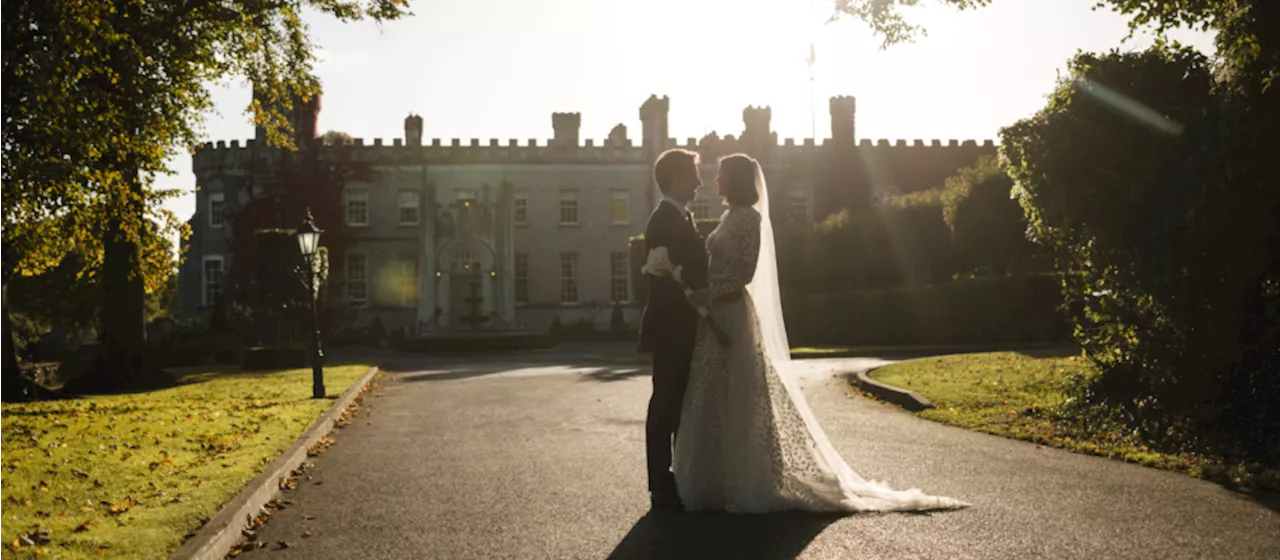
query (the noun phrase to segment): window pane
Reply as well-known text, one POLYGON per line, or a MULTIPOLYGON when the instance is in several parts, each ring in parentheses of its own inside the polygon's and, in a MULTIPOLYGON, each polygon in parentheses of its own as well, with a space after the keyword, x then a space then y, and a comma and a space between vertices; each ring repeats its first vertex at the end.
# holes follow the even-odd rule
POLYGON ((399 223, 403 225, 413 225, 418 223, 419 219, 419 196, 417 191, 400 191, 398 197, 399 223))
POLYGON ((206 306, 213 305, 222 294, 223 268, 223 260, 218 257, 206 258, 203 264, 204 290, 204 303, 206 306))
POLYGON ((209 193, 209 226, 216 228, 221 228, 224 224, 224 206, 225 202, 224 193, 220 192, 209 193))
POLYGON ((560 298, 562 303, 576 303, 578 299, 577 271, 578 255, 571 253, 565 253, 561 255, 561 283, 560 298))
POLYGON ((563 225, 574 225, 578 224, 578 203, 575 191, 562 191, 560 195, 560 223, 563 225))
POLYGON ((629 256, 628 252, 612 252, 610 255, 610 279, 611 301, 618 302, 630 302, 630 297, 628 266, 629 260, 629 256))
POLYGON ((696 200, 690 203, 689 208, 695 219, 707 219, 710 217, 708 204, 706 201, 696 200))
POLYGON ((399 280, 402 298, 402 305, 409 307, 413 307, 417 305, 419 293, 418 261, 416 257, 405 257, 401 259, 400 266, 401 267, 399 280))
POLYGON ((366 301, 366 293, 367 261, 365 255, 353 254, 348 254, 346 258, 346 273, 347 295, 349 301, 360 305, 366 301))
POLYGON ((625 192, 613 192, 610 203, 610 220, 612 224, 625 224, 629 223, 629 193, 625 192))
POLYGON ((513 201, 513 222, 518 225, 523 225, 528 223, 528 201, 527 194, 518 194, 513 201))
POLYGON ((367 191, 347 191, 347 224, 359 226, 367 225, 367 203, 368 195, 367 191))

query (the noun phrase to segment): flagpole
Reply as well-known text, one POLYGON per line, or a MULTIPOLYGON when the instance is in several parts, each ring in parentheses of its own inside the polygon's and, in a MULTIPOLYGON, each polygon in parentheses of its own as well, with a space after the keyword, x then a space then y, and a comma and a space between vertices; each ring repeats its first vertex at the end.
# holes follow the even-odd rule
POLYGON ((814 63, 816 59, 813 42, 810 43, 810 52, 807 61, 809 70, 810 86, 811 129, 811 137, 817 143, 816 124, 816 100, 814 74, 814 63))

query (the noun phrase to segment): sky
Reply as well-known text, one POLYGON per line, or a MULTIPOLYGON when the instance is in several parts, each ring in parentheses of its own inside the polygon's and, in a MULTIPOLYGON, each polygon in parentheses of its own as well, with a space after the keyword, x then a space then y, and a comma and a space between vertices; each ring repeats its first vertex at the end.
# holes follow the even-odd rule
MULTIPOLYGON (((321 60, 316 69, 324 88, 318 131, 339 130, 366 141, 403 137, 403 120, 410 112, 423 116, 424 138, 500 140, 537 138, 541 143, 552 136, 551 112, 581 112, 581 138, 602 141, 615 124, 624 123, 633 142, 640 142, 639 106, 651 94, 670 96, 669 133, 681 141, 715 131, 722 135, 742 133, 742 109, 749 105, 772 107, 772 127, 780 139, 829 136, 828 97, 847 94, 857 97, 856 135, 868 139, 996 139, 1000 129, 1042 108, 1058 77, 1076 51, 1141 50, 1153 42, 1149 35, 1121 42, 1128 31, 1125 17, 1091 7, 1095 0, 996 0, 982 10, 958 11, 931 0, 905 10, 910 21, 926 28, 928 36, 883 50, 865 23, 849 17, 829 24, 830 0, 653 0, 644 2, 609 0, 412 0, 414 16, 379 26, 369 22, 343 24, 319 13, 308 17, 321 60), (806 61, 812 44, 816 59, 811 71, 806 61)), ((249 85, 236 81, 214 86, 215 113, 206 116, 207 141, 253 138, 253 128, 243 110, 250 101, 249 85)), ((159 178, 159 186, 188 191, 165 205, 185 220, 195 211, 195 182, 189 154, 181 153, 170 160, 176 174, 159 178)), ((1170 37, 1212 54, 1212 35, 1179 30, 1170 37)))

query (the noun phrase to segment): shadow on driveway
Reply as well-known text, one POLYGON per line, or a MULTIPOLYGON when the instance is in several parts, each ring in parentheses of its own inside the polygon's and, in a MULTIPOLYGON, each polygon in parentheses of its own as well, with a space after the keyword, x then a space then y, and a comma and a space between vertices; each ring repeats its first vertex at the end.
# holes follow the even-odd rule
POLYGON ((657 513, 651 511, 640 518, 608 557, 612 559, 687 558, 753 558, 769 560, 794 559, 829 525, 840 519, 843 515, 792 512, 757 515, 736 515, 718 512, 696 513, 657 513))

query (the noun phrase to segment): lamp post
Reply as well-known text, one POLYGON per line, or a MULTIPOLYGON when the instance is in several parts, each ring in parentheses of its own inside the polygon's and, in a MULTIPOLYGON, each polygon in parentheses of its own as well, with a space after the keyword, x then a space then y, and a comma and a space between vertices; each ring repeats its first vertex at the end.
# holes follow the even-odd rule
POLYGON ((304 268, 298 270, 307 288, 310 305, 313 330, 312 337, 312 348, 313 398, 324 398, 326 394, 323 376, 323 357, 317 307, 318 294, 316 289, 319 273, 316 261, 318 257, 319 239, 323 231, 315 226, 310 209, 307 207, 307 213, 302 225, 295 233, 304 262, 304 268))

